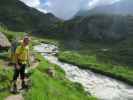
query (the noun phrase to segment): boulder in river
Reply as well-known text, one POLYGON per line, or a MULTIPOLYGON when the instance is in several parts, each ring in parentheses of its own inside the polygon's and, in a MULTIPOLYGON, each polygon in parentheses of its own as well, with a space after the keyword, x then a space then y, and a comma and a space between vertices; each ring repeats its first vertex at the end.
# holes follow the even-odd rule
POLYGON ((11 44, 6 36, 1 32, 0 33, 0 49, 3 49, 8 48, 12 45, 11 44))

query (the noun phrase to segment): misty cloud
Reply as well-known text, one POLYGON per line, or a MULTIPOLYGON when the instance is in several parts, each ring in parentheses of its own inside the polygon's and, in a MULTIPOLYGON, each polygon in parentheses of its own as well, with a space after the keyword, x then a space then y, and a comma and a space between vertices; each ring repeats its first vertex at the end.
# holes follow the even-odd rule
POLYGON ((31 7, 38 7, 36 6, 40 5, 40 0, 19 0, 25 3, 27 5, 31 7))
POLYGON ((63 19, 68 19, 73 17, 80 9, 80 2, 83 0, 48 0, 48 1, 50 5, 46 7, 46 10, 49 12, 51 12, 56 16, 63 19))
POLYGON ((97 7, 97 6, 108 5, 115 3, 121 0, 91 0, 88 4, 88 9, 91 9, 97 7))
POLYGON ((42 5, 46 3, 44 2, 45 3, 41 3, 41 0, 19 0, 25 3, 27 5, 31 7, 33 7, 37 9, 42 12, 46 13, 48 12, 44 9, 43 9, 42 5))
POLYGON ((88 10, 94 8, 98 6, 104 5, 108 5, 121 1, 119 0, 20 0, 26 3, 28 5, 32 7, 34 7, 40 10, 41 11, 47 13, 45 12, 50 12, 52 13, 56 16, 62 19, 65 19, 66 20, 71 18, 76 15, 78 11, 83 10, 88 10))

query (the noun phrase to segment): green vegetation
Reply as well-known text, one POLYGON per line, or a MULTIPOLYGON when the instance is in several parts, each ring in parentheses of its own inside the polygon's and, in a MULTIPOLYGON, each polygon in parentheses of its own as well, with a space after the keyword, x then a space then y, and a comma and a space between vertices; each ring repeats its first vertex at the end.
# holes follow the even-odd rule
POLYGON ((6 27, 0 26, 0 32, 1 32, 6 35, 9 40, 12 41, 12 39, 16 38, 17 37, 22 37, 24 33, 25 32, 16 32, 8 30, 6 27))
POLYGON ((133 75, 132 61, 133 57, 132 48, 132 39, 125 40, 115 44, 111 44, 109 45, 101 43, 93 42, 78 42, 78 44, 75 43, 77 42, 70 41, 66 41, 61 39, 57 40, 59 39, 46 38, 45 40, 44 38, 45 43, 52 43, 52 42, 59 46, 61 52, 58 55, 59 59, 62 61, 68 62, 79 66, 81 68, 94 70, 92 71, 97 72, 111 77, 116 78, 119 80, 121 80, 130 84, 133 84, 133 79, 132 75, 133 75))
POLYGON ((106 60, 110 60, 114 63, 120 64, 125 66, 125 65, 130 67, 133 68, 132 65, 133 67, 133 61, 132 63, 133 55, 133 51, 132 53, 133 49, 133 45, 132 47, 133 41, 132 37, 130 38, 129 38, 125 40, 115 44, 111 46, 109 50, 105 52, 100 52, 99 54, 99 58, 103 58, 103 60, 108 61, 106 60))
POLYGON ((25 95, 25 99, 28 100, 59 100, 95 100, 95 98, 87 95, 84 91, 81 85, 77 83, 73 83, 69 81, 65 78, 65 74, 64 73, 58 66, 51 64, 47 61, 42 58, 41 57, 41 61, 37 69, 35 69, 31 77, 32 82, 33 84, 31 89, 25 95), (47 75, 46 72, 48 68, 49 67, 53 67, 55 71, 55 77, 53 77, 53 78, 47 75))
POLYGON ((51 14, 45 14, 33 8, 27 6, 19 0, 1 0, 0 3, 0 25, 6 26, 9 29, 15 31, 23 31, 30 32, 35 31, 33 32, 39 31, 40 34, 40 31, 47 32, 47 31, 51 25, 52 25, 56 22, 59 21, 51 14))
POLYGON ((0 55, 0 100, 4 100, 5 97, 11 95, 9 92, 12 78, 13 74, 12 67, 9 67, 9 65, 7 69, 7 66, 5 63, 7 61, 8 57, 7 52, 5 51, 3 52, 1 52, 0 55))
MULTIPOLYGON (((45 42, 46 43, 50 43, 58 45, 62 52, 58 55, 60 60, 68 62, 77 65, 81 68, 90 69, 96 72, 110 76, 124 81, 128 83, 133 84, 133 67, 132 69, 133 61, 132 63, 133 55, 133 45, 132 47, 133 42, 132 37, 133 39, 132 31, 133 33, 133 16, 106 15, 102 14, 101 15, 97 14, 84 17, 77 17, 71 20, 67 21, 61 21, 53 16, 52 14, 44 14, 40 12, 33 8, 27 6, 19 0, 0 0, 0 32, 4 33, 10 41, 14 38, 19 36, 21 37, 25 32, 16 32, 19 31, 32 32, 34 36, 32 43, 34 45, 45 42), (63 52, 67 50, 69 52, 63 52)), ((42 60, 41 61, 37 69, 33 70, 33 71, 30 77, 32 81, 32 86, 30 90, 24 94, 25 100, 86 100, 95 100, 95 98, 87 95, 83 90, 82 86, 76 83, 72 83, 65 78, 65 74, 58 66, 51 64, 47 61, 41 57, 38 58, 42 60), (46 71, 49 66, 54 68, 56 72, 56 77, 52 78, 46 74, 46 71)), ((8 56, 0 55, 0 81, 3 80, 0 84, 0 99, 5 99, 3 98, 10 94, 8 90, 9 86, 8 81, 11 80, 12 72, 12 67, 6 70, 2 67, 6 65, 1 64, 8 56), (5 78, 3 79, 3 74, 5 78)))
MULTIPOLYGON (((73 83, 66 79, 64 71, 60 69, 60 67, 56 65, 52 64, 45 60, 42 56, 37 54, 37 59, 41 60, 37 68, 30 71, 31 75, 30 76, 31 83, 32 85, 30 89, 26 92, 23 95, 25 99, 26 100, 46 100, 44 99, 51 100, 96 100, 96 98, 91 96, 87 96, 89 95, 86 93, 81 85, 77 83, 73 83), (51 67, 55 70, 55 77, 52 77, 47 74, 47 70, 50 66, 51 67)), ((11 82, 13 74, 13 67, 6 67, 9 66, 5 64, 8 58, 7 51, 4 51, 4 52, 0 54, 0 93, 0 99, 3 100, 7 97, 7 96, 12 95, 9 91, 10 90, 11 82)), ((4 33, 6 36, 12 40, 16 35, 21 36, 23 35, 23 32, 15 32, 7 30, 6 28, 0 27, 0 31, 4 33)), ((56 43, 55 40, 49 39, 44 40, 39 38, 33 37, 32 45, 35 45, 42 42, 49 43, 56 43)))
POLYGON ((62 61, 68 62, 78 66, 81 68, 85 69, 89 69, 95 72, 96 72, 110 76, 126 82, 133 85, 133 76, 132 78, 133 73, 133 69, 128 67, 129 66, 120 66, 122 65, 113 64, 109 62, 102 62, 97 59, 96 55, 90 54, 92 55, 87 55, 87 54, 85 55, 74 52, 66 51, 67 52, 62 52, 58 54, 59 59, 62 61))
MULTIPOLYGON (((25 99, 26 100, 46 100, 44 99, 51 100, 95 100, 97 99, 91 96, 88 96, 86 92, 84 92, 83 88, 80 84, 76 83, 73 83, 69 81, 65 78, 65 74, 63 70, 61 70, 58 66, 51 64, 42 57, 43 56, 38 55, 38 57, 37 57, 40 61, 40 63, 37 68, 38 69, 34 69, 30 72, 32 73, 30 77, 32 83, 32 87, 26 92, 23 95, 25 99), (55 77, 52 77, 47 74, 47 70, 49 66, 50 67, 54 68, 55 72, 55 77)), ((4 98, 12 94, 10 92, 9 94, 10 82, 11 78, 12 80, 13 71, 12 67, 5 70, 4 67, 3 62, 5 62, 5 60, 0 60, 1 65, 0 68, 0 96, 1 100, 4 100, 4 98)))
POLYGON ((11 95, 9 92, 10 87, 11 83, 10 85, 10 81, 12 78, 12 69, 11 68, 7 69, 1 68, 3 66, 0 66, 0 99, 3 100, 4 100, 5 97, 11 95))
POLYGON ((71 41, 72 40, 76 40, 88 42, 92 41, 95 42, 100 42, 106 44, 110 44, 119 42, 127 38, 132 37, 133 27, 132 29, 133 23, 133 16, 125 16, 117 15, 99 14, 94 14, 84 17, 78 17, 74 18, 71 20, 63 22, 58 22, 57 26, 54 31, 54 33, 58 33, 59 34, 54 34, 59 38, 71 41))

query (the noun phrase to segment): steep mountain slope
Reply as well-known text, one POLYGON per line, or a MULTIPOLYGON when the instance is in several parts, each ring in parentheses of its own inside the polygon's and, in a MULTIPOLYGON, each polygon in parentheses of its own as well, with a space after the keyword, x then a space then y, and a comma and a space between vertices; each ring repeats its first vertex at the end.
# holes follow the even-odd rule
POLYGON ((85 52, 96 52, 96 55, 101 59, 105 60, 106 63, 108 60, 114 63, 130 65, 131 67, 133 64, 132 60, 133 58, 133 34, 133 16, 129 15, 125 16, 119 15, 97 14, 93 14, 95 15, 85 16, 79 16, 69 21, 60 23, 60 28, 56 29, 56 30, 60 31, 57 37, 59 37, 64 40, 63 41, 64 46, 68 49, 77 50, 85 52))
POLYGON ((126 15, 128 14, 133 15, 133 1, 131 0, 122 0, 119 2, 115 3, 111 5, 99 6, 93 9, 86 11, 88 10, 84 11, 78 11, 80 12, 76 15, 79 16, 87 16, 93 14, 99 14, 97 13, 102 14, 115 14, 119 15, 117 14, 126 15))
POLYGON ((48 27, 49 27, 58 21, 58 19, 51 14, 45 14, 33 8, 31 8, 25 5, 25 4, 18 0, 0 0, 0 24, 4 25, 10 29, 14 30, 25 31, 35 31, 40 30, 45 32, 48 27))
POLYGON ((69 21, 65 22, 64 21, 61 25, 60 23, 60 28, 59 28, 61 32, 60 31, 62 37, 69 38, 77 40, 89 41, 93 40, 92 41, 110 42, 122 40, 128 38, 130 36, 132 36, 133 30, 133 17, 131 16, 112 15, 97 14, 93 14, 95 15, 92 15, 84 17, 77 17, 69 21), (65 34, 62 34, 63 33, 65 34))

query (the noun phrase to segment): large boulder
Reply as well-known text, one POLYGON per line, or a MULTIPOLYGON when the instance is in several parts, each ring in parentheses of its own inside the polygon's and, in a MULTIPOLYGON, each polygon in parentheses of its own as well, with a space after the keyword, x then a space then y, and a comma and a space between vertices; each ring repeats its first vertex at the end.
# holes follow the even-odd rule
POLYGON ((8 48, 12 45, 11 44, 6 36, 1 32, 0 33, 0 49, 8 48))

